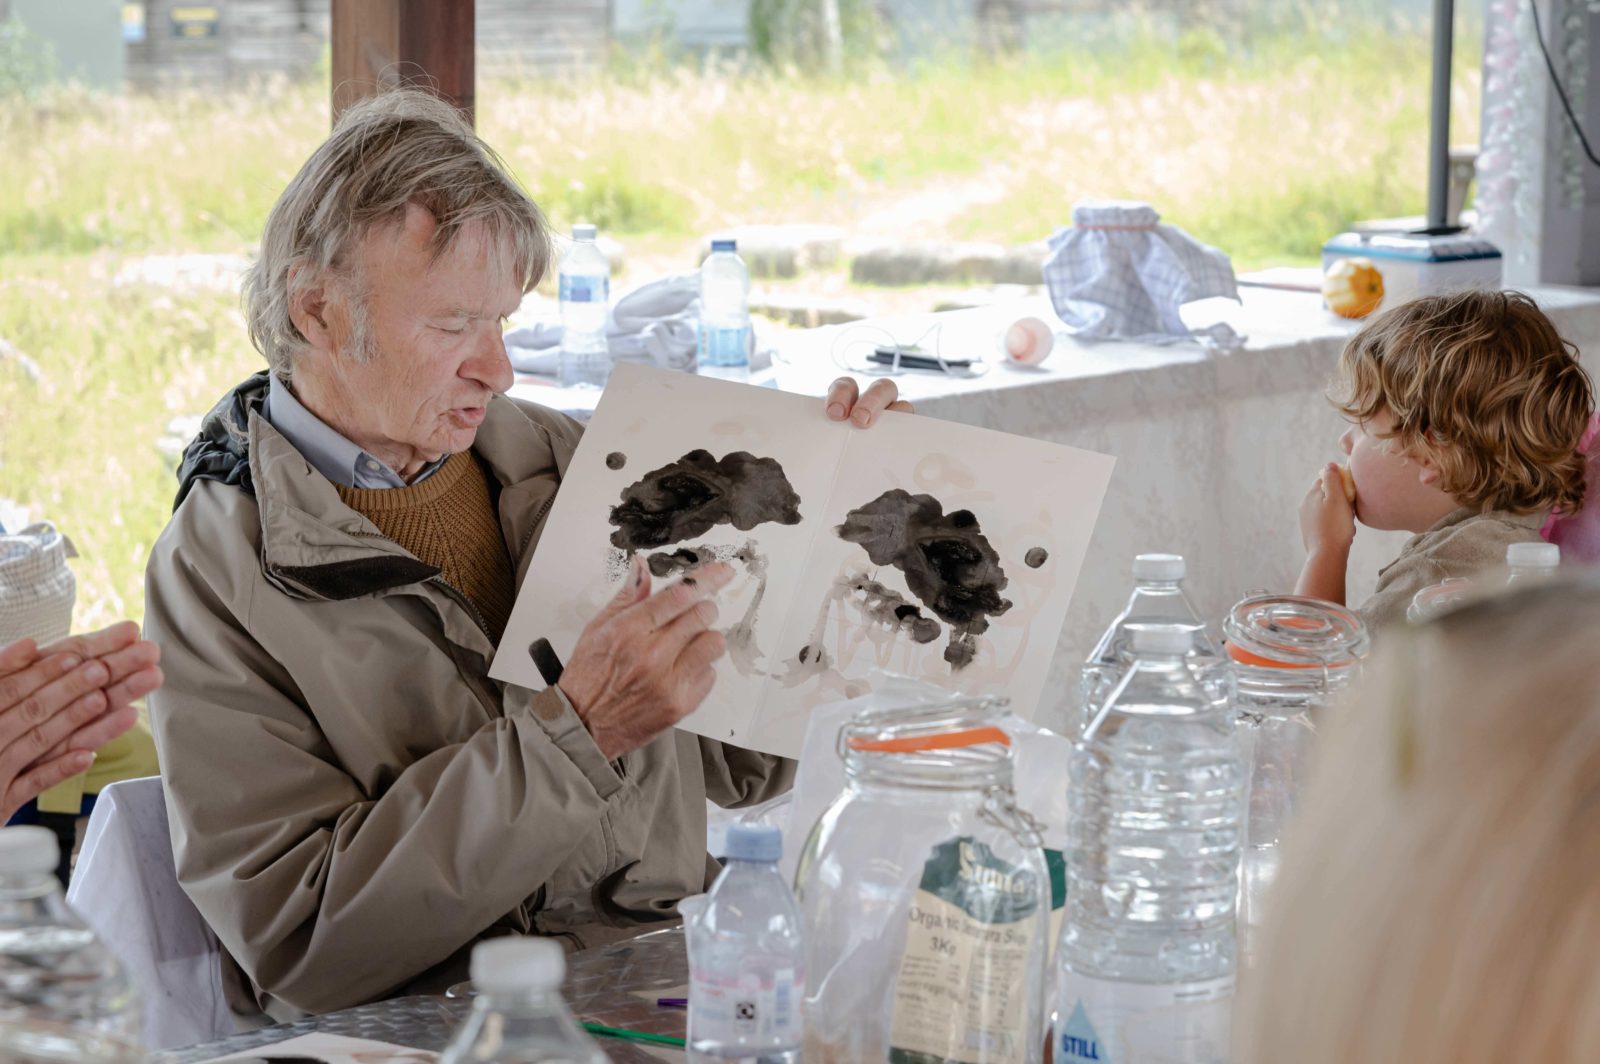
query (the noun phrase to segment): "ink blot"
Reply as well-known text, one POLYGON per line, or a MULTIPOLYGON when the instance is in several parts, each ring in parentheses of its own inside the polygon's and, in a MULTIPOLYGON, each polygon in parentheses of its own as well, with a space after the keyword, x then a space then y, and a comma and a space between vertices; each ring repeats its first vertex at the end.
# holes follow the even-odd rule
POLYGON ((741 619, 724 630, 729 659, 743 675, 765 675, 760 666, 764 655, 756 641, 755 626, 767 586, 768 559, 757 550, 756 542, 752 538, 739 547, 705 543, 652 554, 647 557, 647 567, 655 577, 662 578, 684 573, 682 582, 693 587, 696 581, 691 571, 701 566, 717 561, 741 565, 755 584, 749 602, 741 619))
POLYGON ((907 602, 903 595, 879 582, 862 576, 847 579, 846 587, 862 595, 862 607, 867 616, 897 631, 908 631, 915 643, 924 644, 934 641, 941 633, 941 628, 937 621, 924 616, 921 609, 907 602))
POLYGON ((620 470, 625 466, 627 459, 626 455, 621 452, 611 452, 606 456, 605 463, 608 469, 614 470, 620 470))
POLYGON ((611 509, 610 521, 617 529, 609 539, 614 546, 626 550, 655 548, 705 534, 717 524, 728 524, 745 532, 765 522, 794 525, 801 521, 800 500, 777 461, 741 451, 730 453, 719 461, 702 448, 648 474, 622 491, 620 504, 611 509))
POLYGON ((954 670, 960 670, 972 662, 976 655, 977 648, 976 637, 970 633, 965 633, 958 635, 953 635, 943 654, 944 660, 951 665, 954 670))
POLYGON ((646 562, 653 576, 660 578, 697 567, 707 560, 697 549, 682 548, 669 553, 663 552, 650 555, 646 562))
POLYGON ((825 650, 820 647, 814 647, 809 644, 801 648, 797 658, 798 662, 803 665, 809 665, 819 667, 825 667, 828 661, 828 657, 825 650))
POLYGON ((1029 549, 1024 558, 1025 563, 1028 567, 1036 569, 1041 567, 1048 559, 1048 553, 1044 548, 1038 547, 1029 549))
POLYGON ((971 637, 988 629, 990 618, 1004 614, 1013 604, 999 593, 1009 584, 998 556, 983 535, 976 516, 966 509, 944 514, 941 502, 931 496, 894 489, 850 513, 836 531, 843 540, 861 545, 875 564, 892 565, 904 572, 911 592, 938 617, 952 626, 952 648, 945 653, 948 661, 959 637, 971 637))

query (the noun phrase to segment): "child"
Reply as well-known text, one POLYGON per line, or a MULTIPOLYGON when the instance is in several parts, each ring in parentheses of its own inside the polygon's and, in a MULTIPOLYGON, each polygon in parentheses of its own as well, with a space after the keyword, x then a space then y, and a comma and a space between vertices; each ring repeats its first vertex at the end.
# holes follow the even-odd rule
POLYGON ((1484 599, 1413 631, 1397 631, 1362 680, 1359 713, 1332 714, 1269 904, 1255 969, 1240 979, 1235 1064, 1498 1064, 1509 1061, 1578 1064, 1600 1061, 1600 716, 1600 671, 1594 667, 1594 633, 1600 625, 1600 583, 1584 579, 1484 599))
POLYGON ((1347 565, 1357 519, 1370 528, 1416 532, 1396 560, 1380 571, 1376 592, 1359 610, 1368 624, 1379 628, 1402 619, 1415 592, 1450 577, 1469 577, 1503 563, 1507 544, 1536 541, 1553 507, 1575 514, 1583 502, 1585 464, 1577 449, 1594 404, 1589 379, 1570 346, 1530 298, 1518 292, 1470 291, 1415 299, 1383 314, 1355 334, 1340 357, 1341 389, 1334 402, 1353 424, 1341 437, 1350 483, 1336 463, 1325 467, 1300 507, 1300 523, 1307 556, 1296 592, 1344 604, 1347 565))

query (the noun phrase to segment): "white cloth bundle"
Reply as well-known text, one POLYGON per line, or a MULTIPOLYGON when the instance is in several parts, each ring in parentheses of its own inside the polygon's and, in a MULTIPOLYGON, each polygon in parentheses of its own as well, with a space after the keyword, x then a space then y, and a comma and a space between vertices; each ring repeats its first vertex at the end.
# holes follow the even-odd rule
POLYGON ((1049 240, 1050 254, 1042 270, 1056 313, 1074 335, 1084 339, 1119 339, 1163 344, 1194 338, 1222 349, 1238 348, 1245 339, 1223 322, 1195 330, 1184 322, 1179 311, 1184 303, 1215 297, 1238 299, 1236 280, 1227 254, 1201 243, 1175 226, 1161 224, 1159 214, 1146 203, 1086 199, 1073 208, 1073 226, 1060 228, 1049 240))
POLYGON ((70 541, 46 521, 27 526, 16 533, 0 535, 0 647, 27 637, 42 645, 65 637, 70 631, 76 588, 75 578, 66 561, 77 554, 70 541))
MULTIPOLYGON (((692 373, 696 366, 699 274, 684 274, 647 282, 616 300, 607 317, 607 339, 612 358, 619 362, 635 362, 692 373)), ((559 321, 542 321, 508 331, 504 338, 512 365, 518 372, 557 377, 563 328, 559 321)), ((753 370, 770 362, 770 355, 759 351, 752 359, 753 370)))

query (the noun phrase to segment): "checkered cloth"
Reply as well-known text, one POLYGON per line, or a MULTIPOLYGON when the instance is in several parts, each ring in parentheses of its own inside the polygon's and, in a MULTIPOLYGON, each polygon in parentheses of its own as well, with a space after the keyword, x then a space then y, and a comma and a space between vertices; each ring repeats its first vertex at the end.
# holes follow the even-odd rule
POLYGON ((1048 241, 1051 252, 1042 270, 1057 314, 1076 336, 1086 339, 1120 339, 1162 344, 1192 339, 1226 350, 1241 346, 1244 338, 1223 322, 1192 330, 1179 314, 1182 304, 1209 297, 1239 298, 1230 259, 1220 250, 1203 245, 1175 226, 1160 224, 1160 215, 1147 204, 1086 199, 1073 208, 1073 226, 1059 229, 1048 241))
POLYGON ((69 634, 76 589, 75 579, 66 561, 77 554, 70 541, 46 521, 28 526, 15 533, 0 535, 0 647, 23 638, 31 638, 41 645, 61 638, 69 634))

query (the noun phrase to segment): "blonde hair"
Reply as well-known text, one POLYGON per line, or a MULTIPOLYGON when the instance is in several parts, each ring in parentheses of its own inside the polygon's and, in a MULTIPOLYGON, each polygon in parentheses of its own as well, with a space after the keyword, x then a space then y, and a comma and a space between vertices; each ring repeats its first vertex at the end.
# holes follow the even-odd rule
POLYGON ((309 158, 276 201, 265 226, 259 257, 244 277, 243 295, 250 338, 276 372, 288 376, 294 356, 308 345, 289 313, 296 295, 311 285, 332 280, 352 294, 352 352, 357 358, 370 357, 372 347, 361 280, 351 260, 353 249, 376 227, 402 222, 409 203, 425 208, 435 221, 431 252, 437 259, 469 224, 482 223, 493 242, 509 242, 513 267, 525 292, 544 275, 550 256, 550 236, 542 213, 510 175, 500 157, 478 138, 462 116, 449 103, 419 89, 397 89, 358 103, 344 112, 328 139, 309 158))
POLYGON ((1600 1060, 1600 771, 1600 670, 1594 669, 1594 632, 1600 628, 1600 584, 1593 581, 1499 597, 1462 609, 1409 634, 1375 665, 1328 732, 1283 859, 1254 971, 1245 976, 1236 1026, 1238 1064, 1497 1064, 1512 1060, 1578 1064, 1600 1060))
POLYGON ((1585 463, 1577 448, 1594 405, 1589 377, 1576 360, 1576 350, 1529 297, 1521 293, 1472 290, 1416 299, 1389 310, 1360 330, 1345 347, 1339 363, 1342 381, 1334 400, 1347 417, 1364 424, 1385 409, 1394 419, 1393 437, 1406 455, 1427 457, 1440 469, 1440 488, 1468 507, 1530 513, 1557 506, 1569 514, 1582 507, 1585 463))

